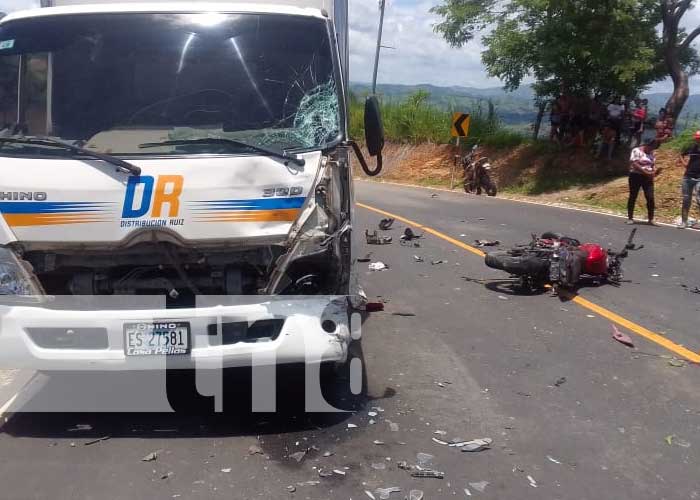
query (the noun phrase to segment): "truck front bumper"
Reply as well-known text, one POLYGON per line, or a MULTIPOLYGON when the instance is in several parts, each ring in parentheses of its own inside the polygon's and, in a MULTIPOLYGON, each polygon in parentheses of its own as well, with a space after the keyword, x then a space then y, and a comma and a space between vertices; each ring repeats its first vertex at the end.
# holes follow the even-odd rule
MULTIPOLYGON (((42 307, 15 305, 0 305, 0 368, 26 368, 45 371, 126 371, 176 369, 218 369, 230 367, 260 366, 297 363, 313 364, 329 362, 345 363, 350 337, 347 297, 327 296, 286 297, 282 296, 246 296, 238 298, 198 297, 197 307, 185 309, 167 309, 163 306, 145 308, 141 298, 137 307, 112 306, 99 309, 95 307, 42 307), (127 322, 186 321, 190 326, 190 349, 187 354, 134 356, 126 356, 124 326, 127 322), (225 334, 226 325, 234 323, 276 325, 267 337, 264 329, 257 328, 255 338, 238 337, 233 340, 225 334)), ((128 297, 132 303, 136 297, 128 297)), ((73 296, 68 301, 77 301, 73 296)))

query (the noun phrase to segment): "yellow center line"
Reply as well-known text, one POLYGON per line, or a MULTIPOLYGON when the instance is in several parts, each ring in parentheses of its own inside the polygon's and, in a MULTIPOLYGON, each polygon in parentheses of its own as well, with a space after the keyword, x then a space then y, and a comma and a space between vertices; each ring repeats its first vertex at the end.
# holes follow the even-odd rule
MULTIPOLYGON (((576 295, 571 299, 574 303, 599 315, 655 343, 693 363, 700 363, 700 355, 682 346, 671 341, 665 337, 646 328, 611 311, 580 296, 576 295)), ((460 241, 429 227, 397 215, 362 203, 356 202, 357 206, 397 220, 415 227, 474 254, 482 257, 486 254, 477 248, 460 241)))

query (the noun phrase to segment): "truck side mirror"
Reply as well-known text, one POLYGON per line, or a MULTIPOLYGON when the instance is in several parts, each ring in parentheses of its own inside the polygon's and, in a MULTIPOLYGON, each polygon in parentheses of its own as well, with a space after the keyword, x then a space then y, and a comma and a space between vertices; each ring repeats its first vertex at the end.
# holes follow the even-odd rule
POLYGON ((379 102, 376 96, 368 96, 365 102, 364 118, 365 138, 366 146, 368 151, 371 156, 376 156, 380 155, 384 146, 384 131, 379 102))

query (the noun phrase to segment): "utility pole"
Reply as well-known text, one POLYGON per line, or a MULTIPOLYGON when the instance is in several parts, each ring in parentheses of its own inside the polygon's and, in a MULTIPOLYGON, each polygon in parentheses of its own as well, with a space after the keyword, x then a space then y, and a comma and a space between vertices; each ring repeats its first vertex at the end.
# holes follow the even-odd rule
POLYGON ((372 94, 375 95, 376 93, 376 88, 378 68, 382 34, 384 16, 385 6, 385 0, 379 0, 380 14, 380 18, 379 23, 376 49, 374 67, 372 85, 372 94))

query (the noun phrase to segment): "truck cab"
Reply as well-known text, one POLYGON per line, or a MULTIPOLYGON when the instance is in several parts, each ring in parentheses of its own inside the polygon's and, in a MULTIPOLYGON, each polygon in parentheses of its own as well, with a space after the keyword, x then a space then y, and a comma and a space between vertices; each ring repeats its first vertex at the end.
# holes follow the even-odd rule
POLYGON ((267 352, 272 363, 345 360, 350 339, 346 304, 351 293, 352 176, 347 121, 347 2, 281 0, 276 2, 158 3, 83 4, 72 2, 11 14, 0 21, 0 325, 3 363, 45 369, 128 369, 161 366, 148 361, 168 357, 169 366, 247 365, 255 353, 267 352))

